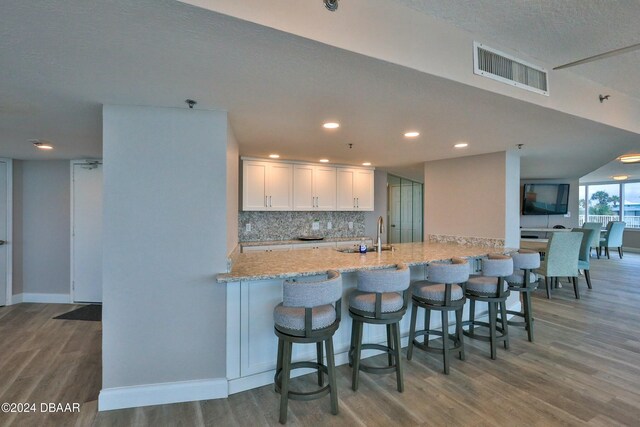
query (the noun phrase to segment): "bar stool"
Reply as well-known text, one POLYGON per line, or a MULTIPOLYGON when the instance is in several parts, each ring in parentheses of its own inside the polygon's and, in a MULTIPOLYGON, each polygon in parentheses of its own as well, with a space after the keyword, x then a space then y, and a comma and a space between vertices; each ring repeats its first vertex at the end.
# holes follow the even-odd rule
POLYGON ((465 283, 469 277, 469 265, 466 259, 454 258, 451 263, 435 262, 428 265, 427 270, 427 281, 416 281, 412 286, 412 310, 407 359, 411 360, 414 346, 429 352, 441 352, 443 356, 444 373, 449 375, 449 351, 458 351, 461 360, 465 359, 463 340, 462 313, 466 300, 464 294, 465 283), (430 329, 430 322, 431 310, 441 311, 442 331, 430 329), (424 329, 416 332, 416 324, 418 307, 425 309, 424 329), (442 348, 429 347, 429 334, 443 337, 442 348), (455 311, 456 323, 455 334, 451 336, 448 330, 449 323, 448 318, 451 311, 455 311), (415 336, 424 336, 424 342, 420 343, 415 336), (450 337, 453 341, 453 345, 449 346, 450 337))
POLYGON ((509 343, 506 310, 506 300, 510 293, 504 278, 513 274, 513 260, 509 256, 497 254, 491 254, 486 258, 482 259, 482 276, 472 275, 467 282, 465 294, 470 301, 469 320, 462 324, 470 326, 464 333, 468 338, 490 341, 492 359, 496 359, 497 347, 497 342, 503 341, 505 349, 509 349, 509 343), (488 303, 489 323, 475 320, 475 301, 488 303), (483 326, 489 328, 489 335, 477 335, 474 330, 475 326, 483 326), (499 307, 501 314, 501 326, 497 326, 497 313, 499 307))
POLYGON ((281 394, 279 423, 286 423, 287 417, 288 399, 301 400, 313 400, 330 393, 331 411, 334 415, 338 413, 338 405, 334 355, 332 338, 340 323, 341 313, 342 279, 338 271, 327 271, 327 277, 320 280, 286 280, 283 286, 283 301, 274 308, 275 333, 278 338, 278 351, 276 372, 274 378, 275 390, 281 394), (308 368, 317 369, 319 389, 311 392, 301 392, 290 390, 289 383, 291 369, 308 368), (292 349, 293 343, 316 343, 317 363, 304 361, 291 363, 292 349), (323 341, 326 348, 327 365, 323 365, 323 356, 322 345, 323 341), (323 373, 328 375, 329 384, 324 386, 323 373))
POLYGON ((511 254, 513 261, 514 273, 506 278, 509 291, 521 292, 521 299, 523 308, 522 312, 507 310, 507 314, 522 317, 523 321, 506 320, 508 325, 523 326, 527 329, 528 341, 533 342, 533 322, 531 293, 537 288, 537 276, 531 271, 540 267, 540 256, 538 252, 524 250, 520 250, 511 254))
POLYGON ((408 303, 410 276, 409 268, 403 264, 398 264, 394 270, 364 270, 358 271, 358 280, 357 289, 350 295, 349 306, 349 313, 353 320, 349 361, 353 368, 352 375, 352 389, 357 392, 359 379, 359 371, 371 373, 386 373, 396 371, 397 388, 400 393, 404 390, 401 359, 401 345, 399 323, 406 311, 408 303), (372 324, 385 324, 387 329, 387 346, 376 344, 362 344, 363 323, 372 324), (372 349, 382 351, 388 354, 388 366, 382 367, 371 367, 360 362, 362 349, 372 349))

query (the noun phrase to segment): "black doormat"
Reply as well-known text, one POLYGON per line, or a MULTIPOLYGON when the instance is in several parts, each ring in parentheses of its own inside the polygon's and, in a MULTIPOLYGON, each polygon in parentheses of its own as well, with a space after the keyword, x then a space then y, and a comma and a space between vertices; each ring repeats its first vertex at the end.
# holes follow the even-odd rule
POLYGON ((74 310, 63 314, 53 318, 55 319, 73 320, 96 321, 101 321, 102 315, 102 305, 97 305, 93 304, 91 305, 87 305, 74 310))

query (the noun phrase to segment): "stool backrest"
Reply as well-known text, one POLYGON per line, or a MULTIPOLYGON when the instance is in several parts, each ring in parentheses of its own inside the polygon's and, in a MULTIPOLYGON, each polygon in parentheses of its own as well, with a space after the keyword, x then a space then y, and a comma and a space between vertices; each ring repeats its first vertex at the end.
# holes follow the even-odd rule
POLYGON ((437 262, 430 263, 427 268, 427 279, 431 282, 435 283, 454 284, 465 283, 468 279, 470 270, 468 261, 466 259, 454 258, 451 263, 437 262))
POLYGON ((368 292, 375 292, 379 293, 390 292, 401 292, 406 290, 410 284, 410 269, 404 264, 398 264, 395 269, 369 270, 361 270, 357 272, 358 282, 357 287, 359 291, 368 292))
POLYGON ((510 256, 506 255, 498 254, 489 254, 487 258, 482 258, 482 275, 492 277, 504 277, 509 276, 513 274, 513 260, 510 256))
POLYGON ((513 260, 513 269, 524 269, 531 270, 540 267, 541 260, 540 259, 540 254, 537 252, 525 250, 519 250, 519 251, 512 253, 511 256, 513 260))
POLYGON ((327 273, 326 278, 305 280, 306 279, 285 280, 283 286, 283 305, 290 307, 301 307, 310 308, 334 303, 342 298, 342 278, 339 272, 330 269, 327 273))

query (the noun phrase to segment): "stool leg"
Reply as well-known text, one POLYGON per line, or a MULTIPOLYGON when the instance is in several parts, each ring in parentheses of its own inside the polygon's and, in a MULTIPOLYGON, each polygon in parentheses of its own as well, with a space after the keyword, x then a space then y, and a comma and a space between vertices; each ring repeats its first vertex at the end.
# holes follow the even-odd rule
POLYGON ((283 357, 281 383, 281 388, 280 411, 280 415, 279 420, 281 424, 285 424, 287 420, 288 401, 289 383, 290 370, 291 358, 292 342, 285 341, 283 347, 283 357))
POLYGON ((474 328, 475 312, 475 300, 471 299, 470 302, 469 317, 470 323, 468 327, 468 331, 471 336, 473 335, 474 328))
POLYGON ((397 380, 397 387, 399 392, 404 392, 403 373, 401 355, 401 342, 399 326, 399 322, 395 322, 397 323, 392 324, 392 332, 394 336, 395 340, 394 347, 394 351, 396 368, 397 380))
POLYGON ((408 347, 407 354, 407 359, 410 360, 412 359, 413 348, 414 346, 413 342, 415 338, 415 333, 417 317, 418 306, 413 302, 412 307, 411 320, 410 327, 408 347))
POLYGON ((274 380, 275 383, 274 386, 277 392, 281 387, 281 381, 277 381, 278 375, 281 371, 282 370, 283 352, 283 340, 280 338, 278 338, 278 342, 277 365, 274 380))
POLYGON ((442 338, 444 370, 444 374, 449 374, 449 343, 448 320, 448 312, 444 310, 441 311, 442 333, 442 338))
POLYGON ((490 338, 490 343, 491 359, 496 359, 496 333, 497 311, 497 303, 493 302, 488 302, 490 338))
POLYGON ((531 292, 523 292, 524 299, 525 319, 526 329, 527 327, 528 340, 533 343, 533 322, 532 309, 531 292))
POLYGON ((505 349, 509 349, 509 345, 508 326, 507 320, 506 301, 504 301, 500 303, 501 318, 501 322, 503 333, 505 337, 504 341, 503 341, 505 349))
POLYGON ((353 367, 354 354, 355 348, 355 341, 357 333, 356 328, 356 321, 352 319, 352 327, 351 336, 350 347, 348 352, 348 356, 349 366, 353 367))
POLYGON ((355 337, 354 342, 353 360, 352 377, 352 387, 353 391, 357 391, 358 387, 359 375, 360 364, 361 350, 362 332, 363 328, 362 322, 356 321, 354 320, 355 337))
POLYGON ((429 309, 425 309, 424 322, 424 327, 425 333, 423 336, 423 344, 428 347, 429 341, 429 336, 430 322, 431 312, 429 309))
POLYGON ((338 401, 336 380, 335 365, 333 343, 332 337, 330 337, 325 341, 327 360, 327 366, 329 381, 330 392, 331 410, 332 414, 337 415, 339 411, 338 406, 338 401))
POLYGON ((320 365, 322 365, 324 361, 323 352, 323 347, 322 342, 318 342, 317 344, 316 342, 317 350, 317 355, 318 373, 317 371, 318 379, 318 385, 322 387, 324 384, 323 377, 323 373, 320 367, 320 365))
MULTIPOLYGON (((391 325, 387 323, 386 327, 387 337, 387 347, 391 350, 393 349, 393 341, 391 331, 391 325)), ((393 358, 392 351, 389 351, 388 354, 388 366, 393 366, 393 358)))
POLYGON ((463 335, 462 321, 463 307, 455 311, 456 321, 456 333, 458 342, 460 347, 459 354, 460 360, 465 360, 464 344, 463 340, 464 334, 463 335))

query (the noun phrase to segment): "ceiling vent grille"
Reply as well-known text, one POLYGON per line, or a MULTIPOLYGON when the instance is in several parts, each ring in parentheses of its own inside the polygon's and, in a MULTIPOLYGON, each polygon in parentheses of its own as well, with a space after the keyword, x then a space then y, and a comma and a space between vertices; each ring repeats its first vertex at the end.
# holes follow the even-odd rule
POLYGON ((545 69, 528 63, 522 60, 508 55, 477 42, 474 42, 474 73, 486 77, 514 86, 548 96, 548 90, 547 73, 545 69))

